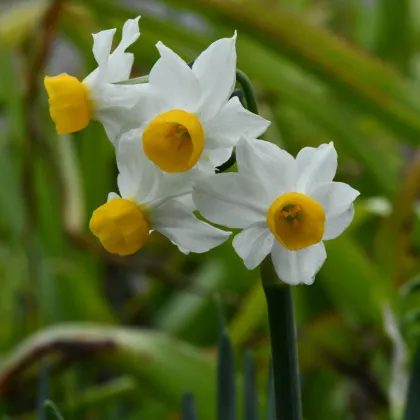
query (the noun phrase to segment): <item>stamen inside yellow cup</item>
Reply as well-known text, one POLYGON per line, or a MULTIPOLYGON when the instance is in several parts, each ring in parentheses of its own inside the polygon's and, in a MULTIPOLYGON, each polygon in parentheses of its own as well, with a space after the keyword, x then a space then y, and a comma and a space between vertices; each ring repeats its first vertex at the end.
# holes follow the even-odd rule
POLYGON ((183 172, 193 168, 200 159, 204 146, 204 131, 198 118, 192 114, 182 110, 173 110, 162 114, 155 118, 144 130, 142 139, 144 152, 161 170, 168 172, 183 172))
POLYGON ((271 231, 278 241, 289 250, 297 250, 305 248, 315 244, 321 241, 324 233, 325 219, 325 213, 320 203, 317 202, 307 195, 295 192, 291 192, 278 197, 271 205, 267 213, 267 222, 271 231))

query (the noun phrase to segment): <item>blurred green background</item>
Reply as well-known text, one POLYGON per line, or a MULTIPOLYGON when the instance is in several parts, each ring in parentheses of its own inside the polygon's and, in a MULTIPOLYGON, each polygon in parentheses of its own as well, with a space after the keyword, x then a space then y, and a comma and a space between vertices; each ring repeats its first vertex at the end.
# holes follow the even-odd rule
POLYGON ((306 420, 399 419, 404 402, 408 374, 419 338, 420 296, 420 232, 418 195, 420 186, 420 3, 416 0, 92 0, 79 1, 0 1, 0 412, 3 419, 34 419, 38 397, 48 392, 38 386, 39 371, 49 374, 49 393, 67 419, 112 419, 179 420, 182 392, 191 390, 196 396, 200 420, 215 420, 215 376, 218 324, 216 296, 220 299, 234 347, 240 387, 244 350, 251 349, 256 365, 262 407, 266 396, 269 349, 265 303, 258 271, 247 271, 229 243, 203 255, 184 256, 164 238, 154 233, 148 246, 130 259, 106 254, 87 228, 90 215, 116 187, 114 152, 100 124, 93 122, 82 132, 59 138, 49 117, 47 97, 42 83, 45 73, 51 76, 64 72, 83 78, 94 69, 91 33, 114 27, 121 29, 126 19, 140 15, 141 38, 129 49, 136 54, 133 76, 146 75, 158 57, 155 43, 160 39, 190 62, 214 40, 238 32, 238 66, 254 81, 262 115, 273 122, 265 138, 296 154, 301 147, 333 141, 339 153, 338 178, 361 191, 353 224, 339 239, 327 243, 328 258, 314 285, 293 288, 297 317, 304 414, 306 420))

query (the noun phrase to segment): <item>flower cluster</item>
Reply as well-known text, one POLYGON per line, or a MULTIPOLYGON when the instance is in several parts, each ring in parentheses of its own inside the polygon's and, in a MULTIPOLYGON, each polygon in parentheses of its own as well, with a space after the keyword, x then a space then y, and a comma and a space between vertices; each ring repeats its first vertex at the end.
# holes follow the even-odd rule
POLYGON ((333 181, 337 166, 337 154, 332 144, 301 150, 295 159, 285 151, 270 143, 257 138, 267 130, 270 122, 246 109, 233 93, 236 82, 236 35, 215 41, 190 65, 160 41, 156 46, 160 55, 145 83, 133 84, 129 80, 134 58, 126 49, 140 36, 137 18, 125 23, 120 44, 111 52, 115 29, 103 31, 93 35, 93 51, 98 67, 82 81, 66 74, 45 78, 45 86, 49 95, 50 113, 59 134, 76 132, 86 127, 92 118, 100 121, 114 146, 119 174, 117 179, 119 194, 110 193, 107 202, 94 211, 90 223, 90 229, 99 239, 107 251, 124 256, 135 253, 147 243, 150 234, 154 229, 168 238, 183 252, 206 252, 227 240, 231 233, 198 219, 195 214, 197 210, 209 221, 228 228, 243 229, 233 240, 233 247, 249 269, 256 268, 269 253, 280 280, 290 284, 311 283, 326 257, 323 241, 335 238, 350 224, 354 214, 353 202, 359 193, 347 185, 333 181), (230 158, 235 147, 238 173, 216 174, 216 169, 230 158))

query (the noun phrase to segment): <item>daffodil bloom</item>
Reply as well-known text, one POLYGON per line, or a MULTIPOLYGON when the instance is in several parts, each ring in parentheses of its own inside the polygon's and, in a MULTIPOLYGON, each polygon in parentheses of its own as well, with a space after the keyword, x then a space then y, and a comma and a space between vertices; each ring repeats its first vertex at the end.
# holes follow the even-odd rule
POLYGON ((124 128, 124 123, 130 115, 128 112, 141 97, 143 90, 148 88, 144 85, 117 85, 112 83, 127 80, 130 76, 134 58, 133 53, 125 53, 126 49, 137 40, 140 34, 138 27, 139 16, 138 18, 128 20, 123 27, 122 40, 111 54, 112 42, 116 29, 105 30, 93 35, 93 51, 98 67, 82 81, 67 74, 63 74, 53 77, 46 76, 44 82, 49 97, 50 113, 51 117, 55 124, 58 134, 72 133, 83 129, 88 125, 91 119, 96 119, 102 122, 111 141, 114 141, 124 128))
POLYGON ((160 42, 156 45, 160 54, 160 58, 153 67, 149 76, 149 83, 153 99, 138 106, 141 116, 149 113, 138 132, 138 136, 147 157, 165 172, 186 172, 197 165, 201 168, 210 172, 229 158, 233 148, 242 136, 258 137, 266 130, 270 123, 261 117, 250 112, 244 108, 236 97, 230 98, 236 82, 236 34, 231 38, 220 39, 209 46, 195 61, 192 68, 174 52, 160 42))
POLYGON ((134 254, 147 243, 150 233, 154 230, 158 231, 176 245, 184 253, 192 252, 203 253, 222 243, 230 236, 230 232, 225 232, 197 219, 194 215, 192 210, 182 202, 182 198, 191 194, 194 177, 194 172, 183 174, 172 174, 164 173, 146 158, 136 139, 131 138, 120 142, 116 150, 117 154, 117 164, 119 169, 118 184, 120 195, 111 192, 106 203, 94 211, 90 221, 90 229, 98 237, 105 249, 109 252, 123 256, 134 254))
POLYGON ((201 214, 211 221, 232 228, 244 229, 234 238, 233 245, 237 253, 243 260, 248 269, 256 268, 269 253, 278 276, 283 281, 293 285, 301 283, 312 284, 316 274, 326 259, 326 251, 322 241, 336 238, 347 228, 354 216, 353 202, 360 193, 346 184, 333 181, 337 167, 337 155, 332 143, 322 145, 317 148, 306 147, 300 151, 295 159, 285 151, 270 143, 259 140, 246 140, 242 139, 237 146, 238 173, 213 175, 198 181, 193 193, 193 199, 201 214))

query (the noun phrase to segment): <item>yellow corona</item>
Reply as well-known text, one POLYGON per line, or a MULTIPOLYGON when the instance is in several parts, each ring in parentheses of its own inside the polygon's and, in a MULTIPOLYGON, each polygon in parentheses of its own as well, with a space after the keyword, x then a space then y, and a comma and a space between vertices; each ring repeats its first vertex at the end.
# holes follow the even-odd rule
POLYGON ((66 74, 62 74, 54 77, 45 77, 44 82, 49 98, 50 115, 55 124, 58 134, 66 134, 82 130, 87 126, 92 118, 92 104, 89 98, 89 92, 87 86, 76 78, 66 74))
POLYGON ((267 222, 271 231, 278 241, 285 247, 290 250, 297 250, 305 248, 315 244, 321 241, 324 233, 325 218, 325 213, 320 203, 317 202, 307 195, 295 192, 291 192, 278 197, 272 204, 267 213, 267 222))
POLYGON ((142 138, 144 151, 148 158, 154 162, 160 169, 166 172, 184 172, 194 167, 200 158, 204 147, 204 131, 198 118, 192 114, 182 110, 174 110, 158 115, 144 130, 142 138))
POLYGON ((124 256, 133 254, 143 247, 148 240, 150 228, 149 222, 145 210, 132 200, 121 198, 114 198, 95 210, 90 221, 90 228, 94 235, 98 237, 104 247, 108 252, 124 256))

